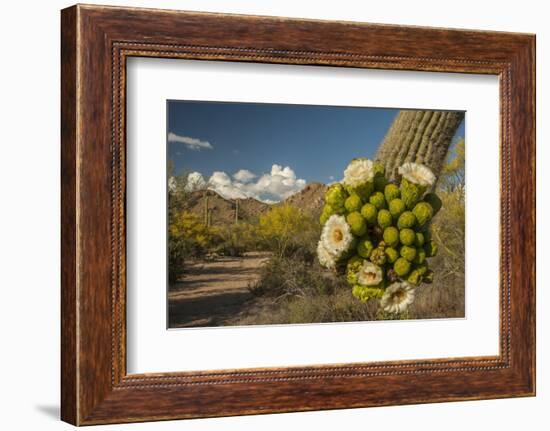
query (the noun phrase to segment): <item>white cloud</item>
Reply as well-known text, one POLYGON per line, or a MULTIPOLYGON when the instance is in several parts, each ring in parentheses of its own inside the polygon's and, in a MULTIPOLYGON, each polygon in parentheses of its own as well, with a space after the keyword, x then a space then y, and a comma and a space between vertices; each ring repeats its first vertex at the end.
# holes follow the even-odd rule
POLYGON ((230 177, 225 172, 217 171, 212 174, 212 175, 209 180, 209 184, 213 186, 227 186, 231 185, 232 181, 230 177))
POLYGON ((278 201, 283 200, 300 190, 306 185, 305 180, 296 178, 294 171, 288 166, 283 168, 281 165, 273 164, 270 174, 265 174, 260 177, 256 183, 252 184, 251 190, 256 196, 263 197, 266 199, 277 199, 278 201), (267 195, 273 197, 264 197, 267 195))
POLYGON ((171 132, 168 135, 168 141, 170 142, 181 143, 185 145, 188 149, 200 151, 202 149, 213 149, 213 146, 207 141, 203 141, 199 139, 186 136, 181 136, 171 132))
MULTIPOLYGON (((252 172, 244 169, 240 170, 233 175, 233 178, 226 173, 221 171, 214 172, 206 183, 203 177, 199 172, 194 172, 189 175, 189 179, 194 178, 193 184, 207 184, 208 188, 215 191, 227 199, 243 199, 249 197, 268 203, 275 203, 283 200, 301 190, 306 184, 306 180, 297 178, 294 171, 289 167, 284 167, 274 164, 270 173, 263 174, 259 177, 252 172)), ((188 184, 193 183, 188 180, 188 184)))
POLYGON ((187 176, 187 180, 185 188, 188 191, 194 191, 204 189, 207 185, 207 184, 202 174, 198 172, 192 172, 187 176))
POLYGON ((257 175, 248 170, 244 169, 241 169, 233 175, 233 178, 238 181, 244 183, 246 183, 257 177, 257 175))
POLYGON ((216 171, 212 175, 208 181, 208 187, 221 195, 226 198, 231 199, 243 199, 249 196, 242 190, 242 183, 233 182, 230 176, 224 172, 216 171))

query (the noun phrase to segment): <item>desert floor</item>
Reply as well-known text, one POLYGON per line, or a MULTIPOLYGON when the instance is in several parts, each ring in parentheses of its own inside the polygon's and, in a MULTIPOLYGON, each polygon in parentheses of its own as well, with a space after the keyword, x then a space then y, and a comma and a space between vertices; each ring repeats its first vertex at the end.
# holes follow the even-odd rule
POLYGON ((255 306, 255 298, 247 288, 258 280, 261 265, 269 258, 270 253, 250 252, 241 257, 219 257, 211 261, 193 263, 189 264, 186 274, 180 282, 170 285, 168 296, 169 306, 169 328, 189 327, 220 326, 229 324, 233 321, 238 320, 240 316, 251 311, 255 306))

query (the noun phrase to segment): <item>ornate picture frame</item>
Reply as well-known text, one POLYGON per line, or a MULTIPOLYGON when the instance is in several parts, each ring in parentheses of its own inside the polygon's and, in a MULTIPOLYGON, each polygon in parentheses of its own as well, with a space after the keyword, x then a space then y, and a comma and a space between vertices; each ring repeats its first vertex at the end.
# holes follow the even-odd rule
POLYGON ((535 395, 535 35, 508 33, 277 18, 159 10, 77 5, 62 11, 61 43, 62 191, 62 308, 61 419, 76 425, 81 425, 361 407, 526 396, 535 395), (374 69, 468 73, 498 75, 500 84, 500 176, 500 245, 500 355, 494 356, 264 368, 133 374, 126 372, 126 107, 126 59, 144 57, 329 66, 374 69))

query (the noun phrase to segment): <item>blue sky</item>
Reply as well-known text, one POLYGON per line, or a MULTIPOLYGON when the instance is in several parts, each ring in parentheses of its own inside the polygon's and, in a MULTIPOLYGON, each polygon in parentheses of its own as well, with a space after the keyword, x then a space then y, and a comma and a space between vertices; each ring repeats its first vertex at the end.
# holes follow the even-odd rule
MULTIPOLYGON (((320 182, 327 183, 341 179, 343 171, 351 159, 359 156, 372 158, 399 109, 273 104, 179 101, 168 101, 168 158, 174 162, 176 174, 198 172, 206 182, 211 178, 214 184, 219 183, 226 188, 226 194, 231 194, 233 183, 250 185, 243 188, 245 194, 265 200, 279 200, 305 182, 320 182), (279 174, 287 188, 268 187, 265 194, 257 183, 262 179, 264 186, 279 174), (245 169, 249 174, 237 175, 238 180, 232 175, 245 169)), ((464 136, 464 122, 459 128, 455 137, 464 136)))

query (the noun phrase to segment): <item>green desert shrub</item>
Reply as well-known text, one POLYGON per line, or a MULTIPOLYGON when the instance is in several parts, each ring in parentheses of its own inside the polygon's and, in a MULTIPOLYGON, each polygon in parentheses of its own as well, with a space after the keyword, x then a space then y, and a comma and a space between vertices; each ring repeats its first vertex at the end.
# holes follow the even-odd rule
POLYGON ((337 289, 347 286, 344 280, 325 270, 316 261, 309 261, 298 254, 289 256, 273 256, 261 266, 259 281, 248 288, 252 293, 257 296, 280 298, 297 297, 310 297, 318 295, 325 295, 333 293, 337 289))
POLYGON ((443 269, 443 273, 451 274, 456 277, 464 277, 465 261, 465 211, 464 200, 461 191, 457 190, 450 192, 443 192, 440 196, 443 204, 441 209, 431 226, 432 239, 424 245, 427 255, 433 254, 435 248, 437 250, 437 254, 435 258, 437 262, 443 269))
POLYGON ((229 225, 223 228, 219 228, 217 231, 219 240, 219 243, 215 249, 216 253, 221 255, 234 257, 241 256, 246 252, 259 249, 260 245, 256 233, 256 227, 250 223, 242 222, 229 225))

